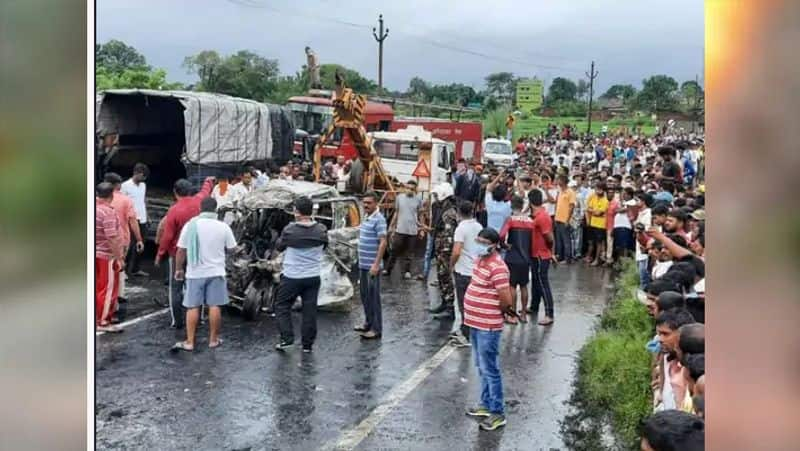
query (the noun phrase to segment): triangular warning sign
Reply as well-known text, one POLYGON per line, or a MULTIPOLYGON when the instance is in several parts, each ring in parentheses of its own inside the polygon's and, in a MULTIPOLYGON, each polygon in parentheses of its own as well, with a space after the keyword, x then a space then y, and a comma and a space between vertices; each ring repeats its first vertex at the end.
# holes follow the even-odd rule
POLYGON ((430 177, 430 170, 425 160, 424 159, 420 159, 414 170, 412 174, 415 177, 426 178, 430 177))

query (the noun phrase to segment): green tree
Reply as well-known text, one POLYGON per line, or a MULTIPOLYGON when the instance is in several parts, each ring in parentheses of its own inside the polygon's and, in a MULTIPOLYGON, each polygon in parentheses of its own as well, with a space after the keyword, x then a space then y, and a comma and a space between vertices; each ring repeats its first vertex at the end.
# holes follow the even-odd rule
POLYGON ((587 95, 589 90, 589 86, 585 79, 580 79, 577 84, 576 92, 578 99, 584 99, 587 95))
POLYGON ((219 56, 215 51, 203 51, 196 55, 185 58, 183 66, 190 72, 197 75, 201 80, 195 88, 197 90, 213 92, 260 101, 266 100, 275 89, 279 75, 279 68, 277 60, 268 59, 247 50, 241 50, 234 54, 225 57, 219 56))
POLYGON ((517 79, 512 72, 499 72, 497 73, 493 73, 485 77, 487 88, 486 95, 495 98, 499 103, 511 105, 515 96, 517 79))
MULTIPOLYGON (((373 94, 377 93, 377 83, 365 77, 356 71, 337 64, 322 64, 320 67, 320 77, 322 84, 325 89, 335 89, 335 74, 337 70, 345 77, 345 82, 348 87, 353 89, 354 92, 360 94, 373 94)), ((305 70, 304 73, 307 77, 305 70)))
POLYGON ((668 111, 675 111, 678 103, 677 96, 678 84, 673 78, 666 75, 656 75, 644 80, 643 81, 643 88, 636 97, 635 104, 638 109, 649 112, 668 111))
POLYGON ((560 77, 553 78, 553 80, 548 90, 547 102, 548 106, 552 105, 559 101, 572 101, 576 100, 577 92, 577 85, 570 80, 560 77))
POLYGON ((147 64, 145 57, 137 51, 134 47, 130 46, 119 40, 111 40, 104 44, 96 44, 95 48, 96 54, 96 67, 104 67, 109 73, 120 74, 126 70, 143 71, 148 71, 152 68, 147 64))
POLYGON ((610 99, 621 97, 624 103, 626 104, 636 96, 637 92, 635 87, 629 84, 622 85, 617 84, 613 85, 603 94, 599 97, 610 99))
POLYGON ((196 74, 199 78, 199 83, 194 87, 200 90, 210 90, 209 87, 215 86, 215 77, 218 77, 219 66, 221 65, 222 59, 216 51, 210 50, 206 50, 195 55, 184 58, 183 66, 188 72, 196 74))
POLYGON ((409 81, 409 86, 406 92, 407 96, 421 102, 427 102, 430 97, 430 85, 426 81, 419 77, 414 77, 409 81))
POLYGON ((168 90, 183 89, 182 83, 171 83, 166 81, 166 72, 162 69, 151 70, 137 69, 129 69, 125 70, 121 73, 114 73, 102 66, 97 68, 96 73, 96 87, 97 91, 101 91, 111 89, 145 89, 168 90))
POLYGON ((690 80, 682 83, 680 89, 681 103, 685 110, 690 111, 695 110, 703 104, 704 100, 704 92, 701 86, 694 80, 690 80))

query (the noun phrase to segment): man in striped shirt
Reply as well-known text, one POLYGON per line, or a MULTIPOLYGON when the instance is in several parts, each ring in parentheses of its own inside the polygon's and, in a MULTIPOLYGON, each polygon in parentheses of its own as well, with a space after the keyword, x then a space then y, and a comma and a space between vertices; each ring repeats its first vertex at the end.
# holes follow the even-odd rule
POLYGON ((95 238, 95 312, 97 329, 112 332, 119 331, 110 324, 112 317, 117 308, 117 299, 119 287, 120 272, 124 269, 124 257, 121 230, 117 214, 111 205, 114 189, 112 183, 104 182, 98 185, 96 189, 95 238))
POLYGON ((498 251, 500 240, 499 234, 493 229, 485 228, 478 235, 476 242, 479 246, 478 258, 472 272, 472 278, 464 299, 464 309, 465 325, 471 328, 471 342, 481 384, 481 405, 466 412, 469 416, 485 417, 479 426, 484 430, 494 430, 506 424, 504 409, 502 382, 498 357, 500 340, 504 322, 503 314, 514 314, 509 279, 509 270, 498 251))
POLYGON ((387 226, 385 218, 378 209, 378 203, 379 197, 373 192, 369 192, 362 199, 364 210, 367 216, 361 224, 359 233, 358 252, 360 283, 360 293, 365 315, 365 323, 353 329, 361 333, 361 337, 367 339, 374 339, 382 337, 382 319, 380 297, 380 267, 386 247, 387 226))

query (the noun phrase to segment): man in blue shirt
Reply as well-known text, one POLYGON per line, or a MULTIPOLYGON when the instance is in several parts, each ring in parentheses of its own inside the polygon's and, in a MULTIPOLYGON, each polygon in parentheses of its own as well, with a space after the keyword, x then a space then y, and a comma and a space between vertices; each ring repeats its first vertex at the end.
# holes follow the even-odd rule
POLYGON ((375 192, 368 192, 362 199, 363 206, 366 216, 361 224, 359 233, 358 252, 360 283, 360 295, 365 315, 365 323, 353 329, 361 333, 361 337, 367 339, 374 339, 382 337, 382 319, 380 297, 380 265, 387 246, 387 226, 385 218, 378 209, 378 202, 379 198, 375 192))
POLYGON ((507 174, 501 170, 493 181, 487 185, 485 197, 485 205, 487 216, 487 227, 491 228, 499 233, 505 222, 511 215, 511 209, 510 202, 505 200, 507 193, 507 188, 505 184, 501 183, 501 179, 505 178, 507 174))
POLYGON ((276 350, 284 350, 292 346, 294 341, 294 334, 291 316, 291 305, 298 295, 302 298, 302 340, 303 352, 310 353, 317 333, 316 321, 317 303, 320 283, 321 262, 324 248, 328 245, 327 230, 325 226, 312 220, 313 203, 308 197, 301 197, 294 201, 295 221, 286 226, 276 243, 276 250, 284 251, 283 268, 279 285, 277 289, 275 309, 281 340, 276 346, 276 350))

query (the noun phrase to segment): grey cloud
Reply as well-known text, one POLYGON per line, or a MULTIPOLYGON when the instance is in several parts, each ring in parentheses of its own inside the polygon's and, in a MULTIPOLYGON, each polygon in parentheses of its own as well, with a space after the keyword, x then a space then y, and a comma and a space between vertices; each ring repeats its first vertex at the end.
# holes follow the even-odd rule
POLYGON ((617 1, 613 0, 533 1, 522 2, 432 1, 378 2, 357 0, 312 0, 293 2, 289 0, 139 0, 100 0, 97 4, 97 40, 120 39, 139 49, 152 65, 166 69, 170 79, 189 82, 194 79, 180 67, 184 57, 209 48, 228 54, 240 49, 249 49, 270 58, 278 59, 283 73, 295 73, 304 63, 303 47, 310 44, 319 54, 322 62, 337 62, 377 80, 377 46, 370 31, 381 11, 391 32, 385 43, 384 82, 389 89, 404 90, 414 75, 438 83, 459 82, 482 88, 484 75, 498 71, 510 71, 522 76, 581 78, 593 58, 601 74, 597 81, 600 93, 616 82, 639 85, 644 77, 660 73, 671 75, 680 82, 702 74, 704 23, 702 2, 691 0, 617 1), (488 58, 441 48, 456 47, 492 57, 488 58), (343 25, 336 20, 362 25, 367 28, 343 25), (267 6, 263 8, 242 6, 247 3, 267 6))

